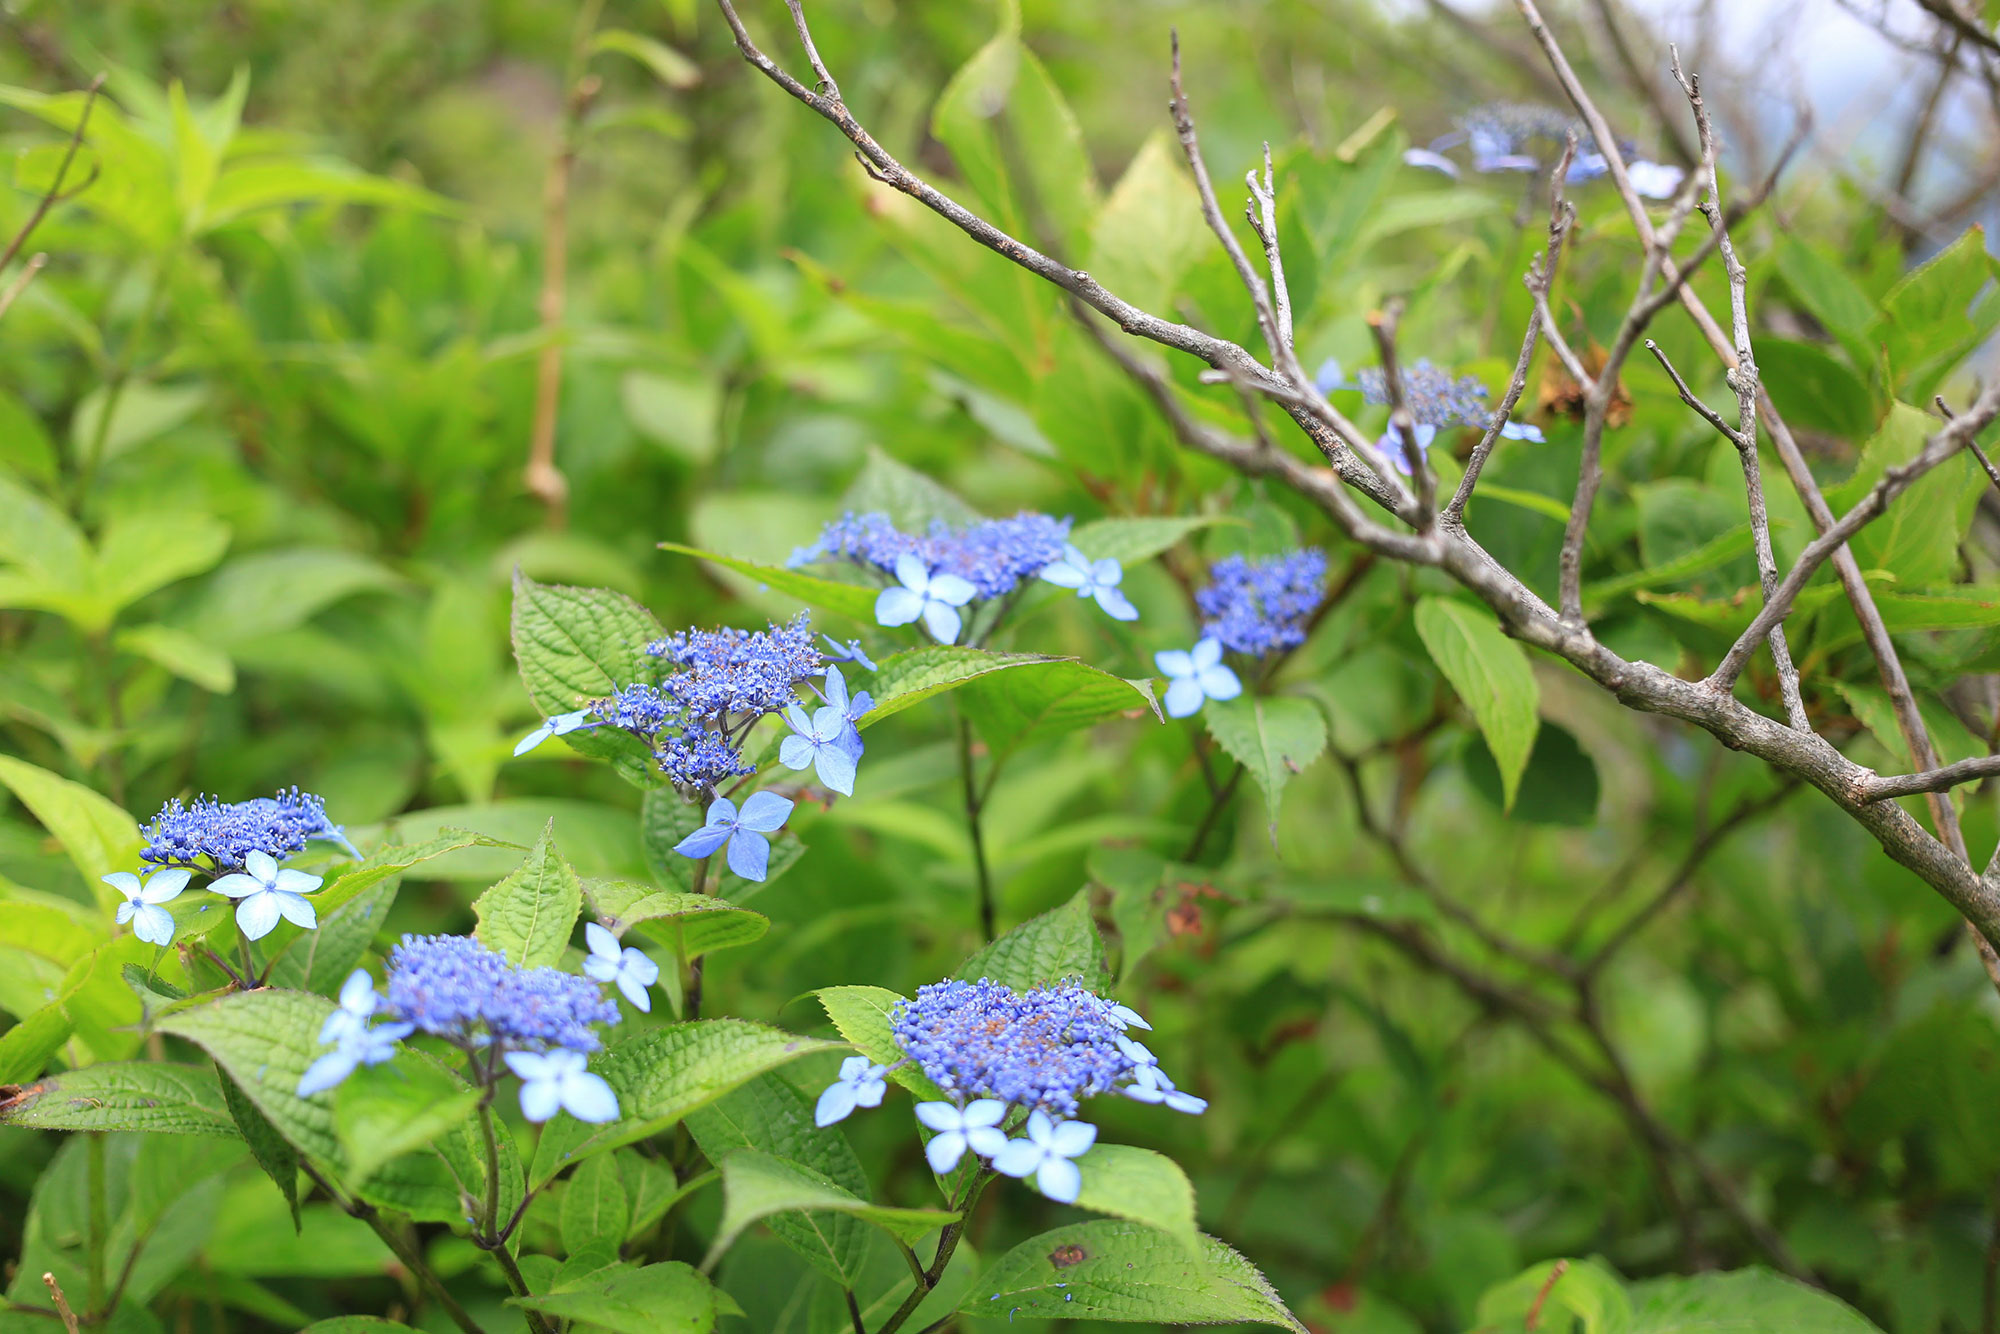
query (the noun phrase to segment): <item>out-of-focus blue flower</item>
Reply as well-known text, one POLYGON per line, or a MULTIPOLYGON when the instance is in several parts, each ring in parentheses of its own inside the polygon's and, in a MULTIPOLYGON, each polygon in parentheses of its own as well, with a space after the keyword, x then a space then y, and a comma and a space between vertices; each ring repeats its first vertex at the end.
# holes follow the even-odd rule
POLYGON ((584 974, 600 983, 612 983, 639 1011, 650 1012, 650 988, 659 980, 660 968, 652 959, 634 947, 622 947, 620 942, 607 928, 592 921, 584 926, 589 952, 581 964, 584 974))
POLYGON ((597 725, 591 721, 593 709, 587 708, 563 714, 548 717, 542 724, 524 736, 514 747, 513 754, 518 757, 531 751, 553 736, 565 735, 597 725))
POLYGON ((897 627, 922 619, 927 629, 939 643, 955 643, 963 625, 959 609, 976 595, 975 586, 961 576, 929 570, 919 556, 906 554, 898 557, 893 569, 899 585, 885 589, 878 595, 875 610, 878 623, 886 627, 897 627))
POLYGON ((847 742, 847 734, 852 725, 841 710, 830 706, 821 708, 809 717, 801 706, 793 704, 782 715, 795 732, 783 740, 779 754, 780 762, 794 770, 814 769, 821 782, 830 789, 843 795, 852 795, 857 767, 855 758, 847 742))
POLYGON ((602 1045, 593 1026, 619 1022, 618 1007, 589 979, 546 967, 517 969, 500 953, 467 936, 405 936, 389 955, 386 1010, 397 1018, 466 1049, 501 1048, 535 1050, 558 1046, 578 1052, 593 1052, 602 1045))
POLYGON ((875 1107, 880 1105, 886 1091, 885 1077, 888 1068, 869 1061, 868 1057, 856 1055, 843 1061, 838 1078, 821 1093, 815 1105, 815 1125, 823 1127, 842 1121, 858 1107, 875 1107))
MULTIPOLYGON (((1420 458, 1426 456, 1438 430, 1458 426, 1487 430, 1497 415, 1484 404, 1490 390, 1474 376, 1456 377, 1422 358, 1403 371, 1405 402, 1415 424, 1413 438, 1420 458)), ((1329 357, 1315 374, 1315 384, 1324 392, 1356 389, 1370 405, 1387 406, 1390 401, 1386 376, 1380 368, 1363 368, 1351 383, 1344 380, 1339 362, 1329 357)), ((1392 431, 1385 431, 1376 443, 1394 467, 1407 476, 1413 473, 1407 455, 1392 431)), ((1499 433, 1502 438, 1540 442, 1544 439, 1541 429, 1530 424, 1502 422, 1499 433)))
POLYGON ((1040 579, 1060 587, 1074 589, 1079 597, 1093 597, 1102 610, 1116 620, 1129 622, 1138 619, 1139 613, 1120 588, 1123 572, 1121 563, 1111 557, 1091 561, 1074 544, 1065 544, 1062 558, 1045 567, 1040 573, 1040 579))
POLYGON ((342 1034, 366 1029, 368 1020, 380 1009, 381 999, 374 987, 373 980, 365 969, 356 969, 346 979, 339 993, 336 1009, 323 1024, 316 1040, 323 1045, 337 1042, 342 1034))
POLYGON ((1198 641, 1191 650, 1164 650, 1155 653, 1156 667, 1170 680, 1162 703, 1170 717, 1181 718, 1199 711, 1206 699, 1224 700, 1233 699, 1241 693, 1241 682, 1233 670, 1221 662, 1222 645, 1216 638, 1209 636, 1198 641))
POLYGON ((248 940, 259 940, 273 930, 281 918, 307 930, 316 927, 316 915, 311 903, 302 896, 319 888, 323 878, 280 866, 269 854, 259 851, 247 854, 244 871, 224 876, 211 883, 210 889, 236 900, 236 924, 248 940))
POLYGON ((1314 548, 1306 548, 1283 555, 1252 561, 1238 554, 1227 557, 1213 565, 1210 584, 1196 594, 1197 605, 1204 617, 1202 636, 1219 640, 1224 648, 1251 656, 1262 656, 1296 647, 1304 642, 1308 622, 1325 597, 1326 562, 1324 553, 1314 548))
MULTIPOLYGON (((1570 184, 1580 184, 1607 175, 1610 165, 1585 124, 1568 113, 1536 104, 1496 103, 1475 108, 1459 118, 1457 130, 1432 141, 1427 147, 1405 150, 1404 162, 1458 178, 1461 170, 1443 151, 1465 145, 1470 150, 1472 170, 1484 174, 1504 172, 1548 172, 1560 155, 1567 137, 1574 136, 1578 145, 1564 179, 1570 184)), ((1635 158, 1633 146, 1621 142, 1619 149, 1628 162, 1628 176, 1637 192, 1649 198, 1669 198, 1685 178, 1682 168, 1635 158)))
POLYGON ((914 1110, 918 1120, 935 1133, 926 1148, 926 1158, 935 1173, 943 1175, 953 1170, 968 1149, 987 1159, 1006 1150, 1007 1139, 999 1127, 1006 1115, 1006 1104, 996 1099, 976 1099, 962 1108, 950 1102, 928 1102, 916 1104, 914 1110))
POLYGON ((821 637, 828 647, 823 655, 828 663, 851 661, 869 672, 878 671, 877 664, 869 658, 863 649, 859 639, 851 639, 844 642, 838 641, 823 633, 821 637))
POLYGON ((674 849, 679 854, 697 859, 709 856, 726 844, 728 867, 746 880, 763 881, 768 869, 769 844, 763 836, 782 827, 795 803, 768 791, 757 792, 746 800, 740 812, 731 800, 719 797, 709 806, 704 825, 686 836, 674 849))
POLYGON ((858 762, 865 750, 858 731, 858 721, 874 709, 874 701, 870 692, 862 691, 850 695, 844 678, 837 669, 830 667, 826 673, 823 697, 829 707, 838 710, 846 724, 842 739, 842 743, 852 758, 858 762))
POLYGON ((808 678, 819 675, 825 667, 808 618, 803 612, 784 625, 771 624, 767 630, 753 632, 727 627, 709 631, 689 630, 648 643, 644 651, 686 669, 668 677, 660 688, 691 720, 718 720, 733 715, 758 715, 780 711, 796 697, 796 687, 808 678))
POLYGON ((1666 199, 1672 197, 1681 187, 1685 178, 1683 169, 1674 165, 1657 163, 1645 160, 1634 160, 1627 164, 1627 175, 1635 191, 1645 198, 1666 199))
POLYGON ((295 788, 278 792, 274 797, 227 804, 214 797, 199 797, 190 804, 171 799, 142 830, 141 860, 158 865, 177 865, 204 870, 200 859, 206 858, 214 870, 242 869, 253 851, 282 861, 316 839, 333 842, 353 857, 361 856, 340 828, 327 818, 323 799, 295 788))
POLYGON ((1064 1203, 1074 1203, 1080 1194, 1081 1172, 1072 1159, 1083 1155, 1096 1143, 1097 1127, 1078 1121, 1057 1121, 1039 1109, 1030 1113, 1026 1127, 1026 1138, 1010 1140, 992 1161, 994 1171, 1015 1178, 1035 1176, 1037 1186, 1046 1197, 1064 1203))
POLYGON ((193 873, 184 867, 155 871, 142 883, 140 877, 130 872, 114 872, 101 877, 102 881, 118 890, 124 897, 115 912, 116 924, 132 923, 134 935, 142 941, 162 947, 171 944, 175 930, 175 921, 163 905, 178 896, 186 887, 193 873))
POLYGON ((537 1124, 551 1119, 561 1109, 577 1119, 588 1123, 608 1123, 619 1118, 617 1098, 607 1081, 586 1070, 586 1057, 579 1051, 560 1049, 542 1053, 516 1051, 505 1053, 506 1066, 521 1079, 520 1104, 524 1118, 537 1124))
MULTIPOLYGON (((409 1023, 394 1023, 371 1028, 364 1026, 342 1027, 331 1040, 322 1033, 321 1044, 332 1042, 335 1049, 318 1057, 304 1072, 295 1090, 296 1096, 305 1098, 335 1087, 362 1065, 379 1065, 393 1058, 399 1040, 414 1030, 409 1023)), ((337 1012, 329 1020, 329 1026, 341 1013, 337 1012)))
POLYGON ((794 567, 826 560, 843 560, 892 574, 901 556, 915 555, 927 570, 956 575, 971 584, 982 601, 1003 596, 1059 557, 1072 521, 1029 512, 1006 519, 978 520, 957 529, 941 520, 933 521, 924 534, 903 533, 884 513, 849 513, 826 525, 818 542, 795 551, 788 564, 794 567))

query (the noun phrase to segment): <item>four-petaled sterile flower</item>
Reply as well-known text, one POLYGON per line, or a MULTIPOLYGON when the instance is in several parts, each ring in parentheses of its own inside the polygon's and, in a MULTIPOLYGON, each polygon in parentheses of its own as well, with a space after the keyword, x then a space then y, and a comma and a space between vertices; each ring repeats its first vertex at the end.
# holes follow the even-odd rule
POLYGON ((878 623, 886 627, 903 626, 921 618, 932 636, 940 643, 954 643, 963 627, 959 610, 976 595, 977 590, 971 582, 955 574, 932 571, 918 555, 906 553, 896 559, 893 570, 899 586, 884 589, 878 596, 875 610, 878 623))
POLYGON ((762 881, 768 869, 769 845, 763 835, 781 829, 795 803, 765 790, 748 797, 740 812, 731 800, 718 796, 708 809, 705 824, 691 833, 675 846, 676 853, 696 859, 708 857, 727 843, 727 863, 742 879, 762 881))
POLYGON ((553 736, 565 735, 591 726, 592 710, 588 708, 567 713, 548 717, 543 724, 526 735, 515 746, 513 754, 517 757, 529 752, 553 736))
POLYGON ((846 741, 846 734, 851 725, 842 711, 831 706, 820 708, 809 718, 801 705, 793 704, 784 709, 783 718, 794 730, 794 735, 786 736, 780 748, 779 761, 793 770, 814 769, 821 782, 828 788, 843 795, 852 795, 856 772, 856 761, 846 741))
POLYGON ((839 711, 846 724, 842 740, 849 754, 858 762, 865 750, 858 732, 858 721, 874 709, 873 695, 864 690, 850 694, 843 675, 836 668, 829 666, 825 674, 823 696, 828 706, 839 711))
POLYGON ((192 872, 184 867, 158 871, 142 883, 139 876, 130 872, 116 872, 102 876, 102 881, 118 890, 126 900, 116 908, 115 921, 121 925, 131 922, 134 935, 142 941, 162 947, 171 943, 176 928, 172 916, 162 905, 178 896, 187 885, 192 872))
POLYGON ((1137 619, 1140 614, 1119 587, 1123 573, 1121 562, 1109 557, 1091 561, 1073 544, 1065 543, 1062 557, 1040 571, 1040 579, 1058 586, 1075 590, 1078 597, 1093 597, 1101 609, 1115 620, 1130 622, 1137 619))
POLYGON ((356 969, 342 985, 338 999, 338 1007, 323 1023, 317 1041, 323 1045, 338 1042, 346 1033, 365 1031, 368 1019, 380 1008, 381 1000, 375 989, 372 978, 365 969, 356 969))
POLYGON ((1174 718, 1186 717, 1198 711, 1206 698, 1221 701, 1234 698, 1241 693, 1241 683, 1234 671, 1221 662, 1223 649, 1220 640, 1204 636, 1191 651, 1168 650, 1155 653, 1156 666, 1170 681, 1163 702, 1167 713, 1174 718))
POLYGON ((507 1066, 523 1081, 520 1096, 521 1111, 527 1120, 538 1123, 551 1119, 558 1110, 565 1110, 580 1121, 603 1124, 618 1119, 619 1111, 616 1096, 606 1080, 587 1071, 585 1054, 564 1047, 542 1053, 517 1051, 504 1054, 507 1066))
POLYGON ((859 639, 852 639, 842 642, 822 633, 822 639, 829 647, 823 656, 829 664, 850 660, 871 673, 879 669, 866 654, 859 639))
POLYGON ((289 868, 281 869, 269 854, 255 850, 245 857, 245 870, 216 879, 208 888, 237 900, 236 921, 245 938, 256 941, 269 933, 282 918, 309 930, 316 925, 315 911, 303 895, 319 888, 323 878, 289 868))
POLYGON ((1007 1105, 998 1099, 976 1099, 962 1109, 949 1102, 929 1102, 916 1104, 914 1110, 919 1122, 936 1133, 926 1148, 926 1157, 934 1172, 943 1176, 955 1168, 968 1148, 982 1157, 991 1158, 1005 1150, 1009 1141, 999 1127, 1006 1115, 1007 1105))
POLYGON ((1142 1044, 1121 1035, 1117 1039, 1118 1048, 1134 1063, 1132 1084, 1125 1087, 1124 1093, 1135 1100, 1150 1104, 1163 1104, 1175 1110, 1190 1114, 1198 1114, 1206 1110, 1208 1104, 1205 1100, 1177 1089, 1175 1085, 1159 1068, 1155 1055, 1142 1044))
POLYGON ((650 1012, 650 987, 658 981, 661 968, 638 948, 624 947, 610 931, 598 923, 590 922, 584 928, 590 953, 582 960, 582 972, 599 983, 614 983, 622 994, 641 1012, 650 1012))
POLYGON ((886 1090, 885 1076, 888 1068, 871 1062, 867 1057, 856 1055, 843 1061, 838 1079, 821 1093, 815 1108, 815 1125, 824 1127, 843 1120, 857 1107, 875 1107, 880 1105, 886 1090))
POLYGON ((1038 1108, 1029 1115, 1025 1139, 1010 1140, 993 1158, 991 1165, 996 1172, 1016 1178, 1036 1177, 1036 1184, 1046 1197, 1064 1203, 1074 1203, 1080 1194, 1081 1171, 1071 1160, 1086 1153, 1096 1141, 1097 1127, 1078 1121, 1058 1122, 1038 1108))
MULTIPOLYGON (((335 1049, 319 1057, 304 1072, 295 1091, 298 1097, 308 1097, 334 1087, 346 1079, 361 1065, 378 1065, 393 1058, 399 1040, 414 1030, 414 1024, 395 1023, 369 1028, 362 1025, 341 1028, 333 1039, 335 1049)), ((346 1012, 338 1011, 328 1019, 328 1028, 346 1012)), ((322 1028, 322 1043, 328 1041, 322 1028)))

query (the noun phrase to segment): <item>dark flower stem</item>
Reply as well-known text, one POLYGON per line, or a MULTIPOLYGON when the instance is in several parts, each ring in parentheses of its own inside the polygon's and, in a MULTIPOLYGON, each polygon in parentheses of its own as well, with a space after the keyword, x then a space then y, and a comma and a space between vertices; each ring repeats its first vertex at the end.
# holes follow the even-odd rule
POLYGON ((932 1291, 937 1287, 964 1233, 972 1210, 985 1186, 996 1175, 983 1164, 969 1183, 962 1203, 954 1202, 960 1218, 945 1226, 940 1235, 937 1250, 929 1267, 918 1275, 912 1291, 901 1305, 879 1328, 876 1334, 892 1334, 904 1324, 932 1291))
POLYGON ((981 819, 983 800, 975 778, 972 748, 973 742, 971 725, 961 709, 959 716, 959 756, 969 836, 976 869, 979 899, 980 927, 983 941, 990 942, 996 937, 996 916, 992 878, 985 848, 981 819))
MULTIPOLYGON (((686 965, 686 980, 683 990, 683 1018, 688 1021, 699 1018, 703 998, 704 960, 698 956, 689 960, 686 965)), ((708 873, 713 854, 698 860, 695 865, 692 889, 696 895, 708 894, 707 882, 708 873)))
MULTIPOLYGON (((491 1253, 499 1264, 511 1289, 517 1297, 528 1297, 532 1292, 505 1241, 497 1230, 500 1180, 496 1130, 491 1109, 493 1086, 489 1080, 485 1097, 479 1105, 478 1114, 485 1159, 486 1180, 482 1223, 474 1239, 477 1244, 491 1253)), ((554 1334, 541 1312, 523 1307, 529 1328, 537 1334, 554 1334)))
POLYGON ((1245 770, 1244 766, 1238 763, 1228 778, 1219 789, 1214 789, 1209 807, 1180 860, 1184 862, 1192 862, 1199 856, 1222 813, 1231 803, 1245 770))

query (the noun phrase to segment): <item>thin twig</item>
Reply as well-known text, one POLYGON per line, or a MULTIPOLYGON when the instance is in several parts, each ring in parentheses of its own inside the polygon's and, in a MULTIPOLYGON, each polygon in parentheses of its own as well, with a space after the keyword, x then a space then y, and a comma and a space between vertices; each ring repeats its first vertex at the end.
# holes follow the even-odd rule
POLYGON ((42 1279, 55 1306, 57 1314, 69 1334, 79 1334, 79 1321, 69 1305, 61 1285, 52 1272, 43 1272, 42 1279))

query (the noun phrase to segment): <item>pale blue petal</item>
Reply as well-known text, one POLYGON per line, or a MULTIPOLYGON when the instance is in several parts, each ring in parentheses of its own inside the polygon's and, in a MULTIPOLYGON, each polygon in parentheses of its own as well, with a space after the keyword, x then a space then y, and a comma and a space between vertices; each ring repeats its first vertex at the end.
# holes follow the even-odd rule
POLYGON ((960 1161, 967 1147, 966 1135, 956 1130, 947 1130, 935 1136, 926 1147, 926 1158, 933 1171, 940 1176, 952 1171, 960 1161))
POLYGON ((1030 1113, 1026 1123, 1026 1136, 1037 1145, 1047 1148, 1051 1140, 1056 1123, 1047 1112, 1037 1108, 1030 1113))
POLYGON ((1073 1204, 1080 1195, 1081 1175, 1079 1168, 1066 1158, 1052 1157, 1042 1163, 1036 1177, 1036 1184, 1046 1197, 1061 1203, 1073 1204))
POLYGON ((1189 1114, 1199 1114, 1205 1111, 1208 1105, 1206 1100, 1178 1090, 1172 1090, 1165 1093, 1163 1100, 1166 1106, 1173 1110, 1189 1114))
POLYGON ((335 1087, 353 1073, 358 1063, 357 1057, 344 1048, 324 1054, 312 1063, 303 1074, 296 1088, 296 1096, 306 1098, 335 1087))
POLYGON ((249 853, 245 859, 245 869, 247 873, 264 885, 270 885, 274 881, 278 871, 278 862, 270 855, 260 850, 249 853))
POLYGON ((816 748, 813 741, 804 736, 794 734, 785 738, 781 745, 779 755, 780 763, 792 770, 803 770, 813 765, 816 748))
POLYGON ((591 955, 610 961, 615 965, 621 957, 622 948, 616 936, 599 922, 587 922, 585 926, 586 943, 591 955))
POLYGON ((857 769, 855 760, 836 744, 828 744, 818 749, 816 760, 816 772, 821 782, 832 791, 851 796, 853 792, 857 769))
POLYGON ((962 621, 958 612, 943 602, 933 601, 925 604, 923 615, 925 627, 938 642, 947 644, 955 642, 962 627, 962 621))
POLYGON ((1182 677, 1171 682, 1163 697, 1163 705, 1169 717, 1180 718, 1187 717, 1199 711, 1205 698, 1205 694, 1199 681, 1192 677, 1182 677))
POLYGON ((1058 1124, 1049 1139, 1048 1146, 1051 1152, 1067 1158, 1077 1157, 1087 1152, 1095 1143, 1097 1136, 1097 1127, 1088 1123, 1072 1120, 1058 1124))
POLYGON ((514 746, 513 755, 519 757, 534 749, 554 735, 554 730, 549 724, 545 723, 527 734, 514 746))
POLYGON ((949 1102, 933 1101, 915 1104, 913 1110, 916 1117, 922 1125, 934 1131, 942 1132, 959 1128, 963 1125, 963 1115, 959 1109, 949 1102))
POLYGON ((899 627, 915 621, 922 615, 925 607, 925 599, 921 594, 904 587, 885 588, 878 596, 875 607, 876 622, 885 627, 899 627))
POLYGON ((799 704, 795 703, 786 706, 782 712, 783 720, 799 734, 810 734, 813 730, 811 719, 799 704))
POLYGON ((1101 586, 1114 586, 1122 582, 1123 569, 1121 563, 1114 558, 1107 557, 1094 562, 1090 568, 1092 583, 1101 586))
POLYGON ((706 825, 693 831, 675 846, 674 851, 690 858, 699 859, 712 855, 727 842, 734 828, 733 824, 706 825))
POLYGON ((134 915, 133 934, 140 940, 161 947, 169 945, 174 937, 175 925, 173 917, 165 908, 156 904, 139 904, 134 915))
POLYGON ((142 891, 142 884, 138 876, 130 872, 121 871, 104 875, 100 878, 102 882, 116 889, 128 899, 138 898, 142 891))
POLYGON ((1410 148, 1403 153, 1403 161, 1407 164, 1437 171, 1456 179, 1460 173, 1459 165, 1441 154, 1426 149, 1410 148))
POLYGON ((275 890, 295 894, 309 893, 318 889, 323 883, 322 877, 287 868, 279 871, 270 883, 275 890))
POLYGON ((585 957, 581 962, 581 969, 584 975, 600 983, 613 982, 621 972, 619 961, 593 954, 585 957))
POLYGON ((1065 561, 1058 561, 1044 567, 1038 576, 1043 580, 1059 587, 1075 589, 1081 586, 1088 580, 1084 571, 1065 561))
POLYGON ((1223 655, 1223 646, 1219 640, 1212 637, 1205 637, 1197 642, 1189 656, 1192 664, 1190 675, 1220 663, 1223 655))
POLYGON ((559 1083, 561 1106, 578 1120, 594 1124, 608 1123, 619 1119, 619 1110, 616 1095, 607 1082, 595 1074, 586 1072, 570 1075, 559 1083))
POLYGON ((983 1157, 991 1158, 1003 1151, 1007 1143, 1007 1136, 1000 1129, 990 1126, 969 1127, 964 1133, 968 1144, 974 1152, 983 1157))
POLYGON ((548 1080, 556 1072, 548 1054, 528 1052, 508 1052, 503 1056, 507 1067, 518 1077, 525 1081, 548 1080))
POLYGON ((272 890, 271 896, 283 918, 304 929, 316 928, 316 913, 311 903, 296 893, 283 890, 272 890))
POLYGON ((738 827, 763 833, 774 832, 782 827, 794 807, 793 801, 768 791, 760 791, 747 799, 737 820, 738 827))
POLYGON ((561 1091, 557 1081, 550 1079, 526 1080, 521 1086, 520 1104, 523 1115, 528 1121, 536 1123, 545 1122, 552 1118, 561 1106, 561 1091))
POLYGON ((147 904, 163 904, 177 897, 186 887, 193 873, 185 868, 174 868, 156 873, 144 885, 139 897, 147 904))
POLYGON ((1114 586, 1102 586, 1095 591, 1095 600, 1102 610, 1114 619, 1123 622, 1130 622, 1139 618, 1138 610, 1120 589, 1114 586))
POLYGON ((373 1014, 378 1005, 378 1001, 370 974, 364 969, 355 969, 343 983, 338 995, 338 1002, 343 1011, 363 1017, 373 1014))
POLYGON ((929 570, 921 558, 912 553, 907 552, 898 556, 892 568, 899 583, 920 596, 929 588, 931 581, 929 570))
POLYGON ((745 830, 739 830, 731 838, 728 844, 727 862, 731 870, 744 879, 754 881, 764 881, 768 870, 769 847, 763 835, 745 830))
POLYGON ((661 971, 659 965, 651 958, 636 948, 627 947, 622 954, 621 967, 625 975, 637 981, 643 986, 650 987, 657 982, 661 971))
POLYGON ((239 898, 263 892, 266 888, 264 884, 253 877, 243 873, 232 873, 214 881, 207 887, 212 891, 233 898, 239 898))
POLYGON ((114 915, 115 924, 123 925, 131 921, 138 909, 144 905, 140 900, 128 899, 117 906, 114 915))
POLYGON ((969 1103, 964 1110, 962 1124, 967 1127, 989 1127, 1001 1125, 1007 1114, 1007 1104, 999 1099, 983 1098, 969 1103))
POLYGON ((1341 364, 1334 358, 1328 357, 1320 365, 1314 376, 1314 384, 1323 394, 1345 387, 1344 374, 1341 364))
POLYGON ((995 1172, 1015 1178, 1025 1178, 1043 1165, 1047 1156, 1041 1146, 1027 1139, 1016 1139, 1008 1142, 993 1156, 990 1165, 995 1172))
POLYGON ((616 984, 619 990, 633 1006, 643 1012, 650 1013, 651 1002, 647 984, 626 971, 619 971, 616 977, 616 984))
POLYGON ((1164 650, 1155 653, 1155 662, 1159 671, 1168 678, 1183 678, 1192 677, 1196 670, 1191 654, 1184 650, 1164 650))
POLYGON ((815 1126, 823 1127, 842 1121, 853 1112, 857 1104, 857 1094, 854 1086, 843 1079, 834 1083, 824 1090, 815 1104, 815 1126))
POLYGON ((1232 669, 1222 664, 1205 669, 1199 676, 1199 688, 1208 698, 1220 701, 1232 699, 1240 695, 1242 688, 1240 680, 1232 669))
POLYGON ((928 597, 931 601, 943 602, 953 607, 962 606, 976 597, 977 589, 973 584, 958 575, 945 573, 934 576, 930 582, 928 597))
POLYGON ((1536 425, 1525 423, 1516 423, 1511 421, 1502 425, 1498 435, 1502 438, 1540 443, 1545 442, 1544 432, 1536 425))
POLYGON ((243 935, 251 941, 260 939, 273 930, 283 914, 277 895, 270 891, 263 891, 240 899, 236 911, 236 921, 243 935))

